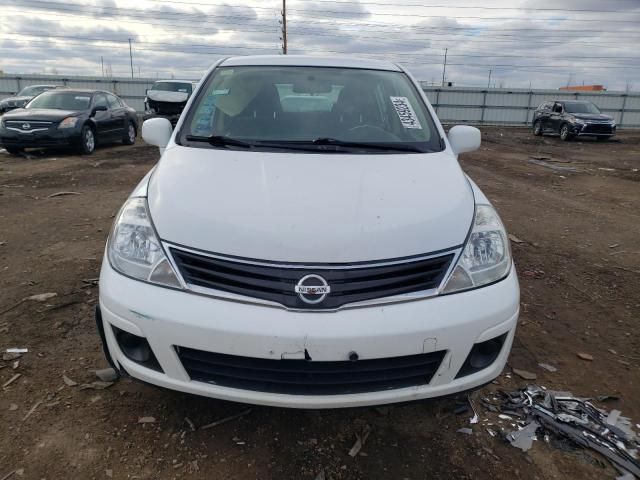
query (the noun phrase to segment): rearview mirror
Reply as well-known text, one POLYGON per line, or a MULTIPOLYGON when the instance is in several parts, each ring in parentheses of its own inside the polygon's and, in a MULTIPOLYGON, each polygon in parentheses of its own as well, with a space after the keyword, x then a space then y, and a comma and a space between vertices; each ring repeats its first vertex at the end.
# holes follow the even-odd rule
POLYGON ((100 106, 96 106, 92 109, 91 116, 93 117, 99 111, 106 111, 108 110, 106 106, 102 105, 100 106))
POLYGON ((462 125, 455 126, 449 130, 448 139, 452 149, 456 155, 477 150, 481 144, 481 135, 480 130, 474 127, 462 125))
POLYGON ((142 128, 142 139, 148 144, 159 147, 162 153, 164 149, 167 145, 171 137, 173 129, 169 120, 165 118, 155 118, 144 121, 142 128))

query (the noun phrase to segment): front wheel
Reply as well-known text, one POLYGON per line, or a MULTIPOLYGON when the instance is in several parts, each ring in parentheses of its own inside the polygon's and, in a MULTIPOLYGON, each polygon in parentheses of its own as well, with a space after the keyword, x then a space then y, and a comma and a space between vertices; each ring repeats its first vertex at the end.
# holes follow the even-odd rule
POLYGON ((536 136, 542 136, 543 134, 542 124, 539 120, 535 122, 533 126, 533 134, 536 136))
POLYGON ((132 145, 135 143, 136 137, 136 130, 134 125, 133 122, 129 121, 123 138, 123 144, 128 145, 132 145))
POLYGON ((89 125, 85 125, 82 129, 81 138, 81 142, 80 149, 82 153, 86 155, 91 154, 95 150, 96 144, 96 138, 94 130, 89 125))
POLYGON ((4 147, 7 152, 12 155, 20 155, 23 151, 25 149, 18 147, 4 147))
POLYGON ((566 141, 570 140, 572 136, 570 132, 569 127, 567 124, 563 124, 560 130, 560 136, 561 140, 566 141))

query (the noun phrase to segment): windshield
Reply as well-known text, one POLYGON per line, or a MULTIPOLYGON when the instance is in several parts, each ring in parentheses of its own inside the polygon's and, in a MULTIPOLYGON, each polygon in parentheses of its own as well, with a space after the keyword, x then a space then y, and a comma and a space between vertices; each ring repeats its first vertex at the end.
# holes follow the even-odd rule
POLYGON ((91 101, 91 95, 87 93, 71 92, 52 92, 46 92, 33 99, 25 108, 32 109, 38 108, 39 109, 79 110, 84 110, 88 109, 91 101))
POLYGON ((22 89, 16 96, 30 96, 32 97, 37 95, 45 91, 45 90, 49 90, 53 87, 43 86, 30 86, 22 89))
POLYGON ((151 90, 160 91, 166 91, 187 93, 192 94, 192 87, 191 83, 179 82, 157 82, 152 86, 151 90))
POLYGON ((581 103, 565 102, 565 108, 568 113, 574 113, 597 114, 601 114, 600 110, 592 103, 587 102, 581 103))
POLYGON ((261 66, 219 67, 212 72, 189 112, 181 132, 181 143, 196 147, 212 148, 204 142, 193 142, 195 136, 199 139, 214 136, 241 140, 256 148, 277 145, 305 145, 308 150, 333 150, 327 146, 330 142, 334 150, 357 149, 358 144, 377 144, 372 150, 381 154, 380 144, 392 147, 410 147, 416 152, 442 151, 441 139, 426 106, 410 79, 403 72, 346 68, 261 66))

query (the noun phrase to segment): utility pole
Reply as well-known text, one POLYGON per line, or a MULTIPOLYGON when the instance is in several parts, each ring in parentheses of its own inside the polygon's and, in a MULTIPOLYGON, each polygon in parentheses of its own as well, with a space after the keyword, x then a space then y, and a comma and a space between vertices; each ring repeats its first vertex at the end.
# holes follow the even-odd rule
POLYGON ((131 75, 132 80, 134 77, 133 65, 132 58, 132 51, 131 38, 128 39, 129 43, 130 57, 131 75))
POLYGON ((490 84, 492 72, 492 69, 489 70, 489 74, 487 88, 490 88, 490 84))
POLYGON ((445 84, 445 76, 446 70, 447 56, 448 48, 445 48, 444 60, 443 67, 442 82, 442 86, 446 85, 445 84))
POLYGON ((288 52, 287 37, 287 29, 286 6, 286 0, 283 0, 282 13, 282 38, 283 42, 282 47, 282 52, 285 56, 288 52))
POLYGON ((101 65, 102 73, 102 77, 104 77, 104 63, 103 56, 99 57, 101 58, 101 65))

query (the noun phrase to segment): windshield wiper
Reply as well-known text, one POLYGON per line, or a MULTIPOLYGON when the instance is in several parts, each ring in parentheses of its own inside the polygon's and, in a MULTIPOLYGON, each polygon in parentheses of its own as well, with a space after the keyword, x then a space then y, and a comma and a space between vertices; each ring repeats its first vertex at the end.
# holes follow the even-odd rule
POLYGON ((218 147, 223 147, 232 146, 250 149, 253 148, 254 145, 250 143, 230 137, 222 135, 200 136, 191 135, 187 135, 186 138, 187 141, 203 142, 207 142, 213 146, 218 147))
POLYGON ((378 143, 356 142, 345 141, 328 137, 322 137, 314 139, 310 142, 316 145, 327 145, 351 148, 372 149, 392 151, 399 151, 410 152, 425 153, 424 151, 414 146, 404 144, 388 143, 378 143))

